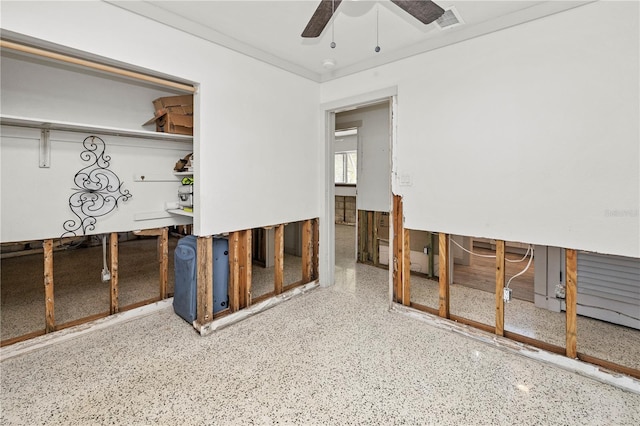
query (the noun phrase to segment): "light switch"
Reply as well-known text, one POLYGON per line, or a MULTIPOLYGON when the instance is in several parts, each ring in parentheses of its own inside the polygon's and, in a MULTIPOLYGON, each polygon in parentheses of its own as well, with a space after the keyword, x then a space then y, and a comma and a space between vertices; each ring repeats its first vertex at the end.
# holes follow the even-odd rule
POLYGON ((406 174, 406 173, 400 175, 400 182, 399 182, 401 186, 411 186, 412 184, 412 178, 411 174, 406 174))

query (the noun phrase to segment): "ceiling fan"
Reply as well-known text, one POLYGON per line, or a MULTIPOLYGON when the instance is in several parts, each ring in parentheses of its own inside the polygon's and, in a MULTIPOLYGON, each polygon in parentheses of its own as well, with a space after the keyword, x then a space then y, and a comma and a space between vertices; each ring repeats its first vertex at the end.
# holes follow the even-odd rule
MULTIPOLYGON (((426 25, 438 19, 446 11, 432 1, 428 0, 392 0, 390 1, 426 25)), ((302 33, 302 37, 307 38, 316 38, 320 35, 328 23, 335 11, 343 0, 322 0, 302 33)))

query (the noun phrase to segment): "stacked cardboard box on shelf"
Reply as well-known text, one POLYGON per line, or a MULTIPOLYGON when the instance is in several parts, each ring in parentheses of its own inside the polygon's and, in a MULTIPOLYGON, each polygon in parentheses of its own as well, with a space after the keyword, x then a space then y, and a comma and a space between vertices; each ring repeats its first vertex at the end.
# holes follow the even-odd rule
POLYGON ((171 133, 176 134, 193 135, 193 95, 182 95, 178 96, 162 97, 154 100, 153 103, 155 110, 154 117, 143 125, 148 125, 155 122, 157 132, 171 133))

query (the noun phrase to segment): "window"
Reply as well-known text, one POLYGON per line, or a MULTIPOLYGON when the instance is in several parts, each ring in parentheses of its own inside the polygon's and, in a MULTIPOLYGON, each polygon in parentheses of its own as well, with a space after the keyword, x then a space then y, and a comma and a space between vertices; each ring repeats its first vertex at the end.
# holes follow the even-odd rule
POLYGON ((355 185, 357 182, 357 159, 358 137, 358 128, 348 128, 335 131, 335 173, 334 180, 335 184, 350 185, 355 185))
POLYGON ((335 184, 357 184, 357 151, 346 151, 344 152, 337 152, 335 155, 335 184))

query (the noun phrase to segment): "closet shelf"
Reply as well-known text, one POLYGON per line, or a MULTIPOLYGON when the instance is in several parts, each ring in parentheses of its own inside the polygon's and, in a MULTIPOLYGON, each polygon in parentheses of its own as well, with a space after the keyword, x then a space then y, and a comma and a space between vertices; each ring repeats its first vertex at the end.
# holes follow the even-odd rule
POLYGON ((0 124, 12 126, 55 130, 62 131, 85 132, 94 133, 102 135, 135 137, 139 138, 193 143, 193 136, 141 130, 137 130, 93 125, 78 123, 50 120, 28 117, 24 117, 8 115, 0 115, 0 124))

